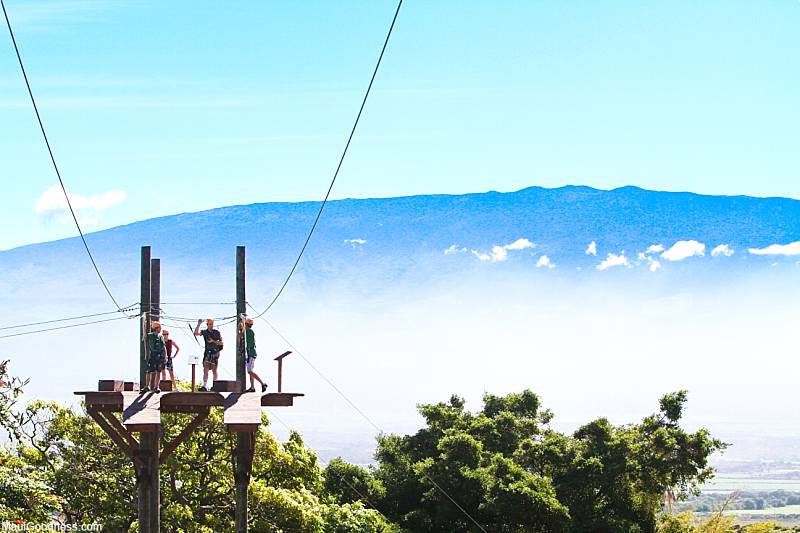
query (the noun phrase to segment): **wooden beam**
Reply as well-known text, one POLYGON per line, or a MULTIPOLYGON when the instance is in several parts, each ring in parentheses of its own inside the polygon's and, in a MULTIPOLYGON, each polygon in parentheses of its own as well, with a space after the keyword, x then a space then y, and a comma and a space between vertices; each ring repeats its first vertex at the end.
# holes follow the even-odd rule
POLYGON ((136 439, 122 424, 118 418, 114 415, 112 411, 102 410, 101 412, 108 422, 128 443, 132 449, 139 449, 140 445, 136 439))
MULTIPOLYGON (((235 497, 235 533, 246 533, 248 529, 248 492, 252 460, 248 461, 248 451, 251 447, 249 436, 240 432, 237 436, 236 456, 234 463, 235 497)), ((236 378, 239 392, 243 393, 246 389, 245 347, 243 315, 246 311, 245 270, 245 246, 236 246, 236 305, 237 309, 236 348, 236 378)), ((250 394, 231 394, 226 398, 224 416, 227 426, 230 430, 232 426, 227 424, 229 415, 239 411, 243 420, 231 420, 234 424, 242 422, 252 424, 254 414, 249 402, 242 402, 250 394), (235 406, 232 413, 231 405, 235 406)), ((254 407, 258 411, 256 429, 260 423, 260 406, 256 403, 254 407)))
POLYGON ((206 410, 197 414, 177 436, 169 443, 164 448, 159 459, 160 464, 163 464, 174 451, 203 421, 207 419, 209 412, 208 407, 206 410))
POLYGON ((87 413, 91 416, 118 447, 134 462, 137 467, 141 467, 141 462, 136 452, 139 452, 138 445, 136 448, 132 448, 126 441, 108 422, 100 413, 100 411, 93 409, 87 409, 87 413))

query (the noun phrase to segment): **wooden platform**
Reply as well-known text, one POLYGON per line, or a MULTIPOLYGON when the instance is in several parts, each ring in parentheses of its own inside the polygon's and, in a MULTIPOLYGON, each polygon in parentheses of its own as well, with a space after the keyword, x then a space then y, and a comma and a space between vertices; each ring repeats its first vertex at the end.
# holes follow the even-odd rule
POLYGON ((151 432, 156 431, 161 422, 160 401, 160 394, 156 394, 152 392, 141 393, 137 392, 120 392, 123 404, 123 424, 129 431, 138 432, 151 432))
POLYGON ((131 432, 155 432, 161 423, 161 413, 204 413, 211 407, 223 407, 225 427, 234 432, 255 432, 261 423, 261 408, 293 406, 294 397, 303 397, 303 393, 265 393, 185 392, 181 391, 156 393, 152 392, 98 391, 74 392, 83 397, 87 408, 123 413, 122 423, 131 432))
POLYGON ((256 432, 261 423, 262 395, 257 393, 231 393, 225 398, 224 413, 224 422, 228 430, 234 432, 256 432))

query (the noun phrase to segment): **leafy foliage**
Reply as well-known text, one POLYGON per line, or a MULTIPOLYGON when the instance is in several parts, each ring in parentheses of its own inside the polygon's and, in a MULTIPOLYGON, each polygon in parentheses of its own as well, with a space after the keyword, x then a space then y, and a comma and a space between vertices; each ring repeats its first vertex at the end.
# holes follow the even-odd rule
MULTIPOLYGON (((324 470, 296 432, 282 444, 263 428, 257 433, 250 494, 250 530, 257 532, 479 532, 599 532, 694 533, 731 531, 731 521, 720 514, 700 530, 688 515, 659 517, 661 493, 669 487, 688 495, 713 474, 706 461, 711 454, 725 446, 702 429, 690 434, 678 426, 687 400, 685 390, 662 397, 658 412, 633 425, 617 426, 600 417, 567 436, 548 427, 553 416, 529 390, 505 396, 485 395, 479 413, 467 411, 463 400, 455 395, 447 402, 419 406, 426 425, 409 436, 379 435, 375 466, 365 469, 336 458, 324 470)), ((0 519, 44 523, 56 520, 71 524, 99 522, 109 531, 136 531, 136 476, 130 460, 118 449, 88 415, 51 403, 35 401, 20 409, 15 405, 23 384, 7 376, 6 364, 0 366, 0 423, 11 439, 12 447, 0 452, 0 519)), ((209 533, 233 529, 234 492, 232 455, 236 438, 224 428, 221 410, 212 410, 207 420, 161 465, 162 526, 165 531, 209 533)), ((163 442, 171 441, 195 415, 163 414, 163 442)))
POLYGON ((528 390, 503 397, 486 394, 482 411, 474 414, 466 410, 462 399, 454 396, 449 402, 419 406, 427 425, 414 435, 403 437, 391 435, 380 437, 376 457, 379 463, 375 476, 385 488, 385 497, 380 500, 379 510, 409 530, 440 532, 480 530, 475 522, 489 531, 655 532, 662 493, 670 486, 684 493, 696 491, 697 486, 713 474, 707 463, 709 455, 725 446, 702 429, 689 434, 678 426, 686 400, 685 390, 662 397, 659 412, 634 425, 616 426, 601 418, 579 428, 573 435, 565 435, 548 428, 553 413, 542 409, 538 397, 528 390))

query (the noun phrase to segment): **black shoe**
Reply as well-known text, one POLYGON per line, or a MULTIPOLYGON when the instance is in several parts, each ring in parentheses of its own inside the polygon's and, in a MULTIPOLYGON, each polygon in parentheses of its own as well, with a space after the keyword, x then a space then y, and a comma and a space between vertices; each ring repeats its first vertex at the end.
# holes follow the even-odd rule
POLYGON ((206 392, 207 390, 208 389, 204 386, 200 386, 202 387, 199 387, 198 392, 206 392))
POLYGON ((158 388, 157 388, 153 391, 157 394, 160 394, 161 390, 158 388))
POLYGON ((255 392, 255 388, 253 387, 251 387, 244 392, 249 393, 253 393, 255 392))
POLYGON ((151 391, 149 387, 146 387, 142 388, 140 392, 143 393, 151 391))
POLYGON ((261 388, 262 386, 262 393, 266 392, 267 388, 267 385, 262 383, 261 388))

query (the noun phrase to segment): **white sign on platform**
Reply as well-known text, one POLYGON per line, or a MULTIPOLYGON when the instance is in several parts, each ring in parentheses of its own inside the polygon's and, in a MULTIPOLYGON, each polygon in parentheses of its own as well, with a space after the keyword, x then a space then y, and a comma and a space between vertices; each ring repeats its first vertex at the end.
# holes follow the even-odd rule
POLYGON ((187 359, 187 361, 189 365, 193 365, 194 364, 199 365, 201 361, 201 356, 199 355, 189 355, 187 359))

